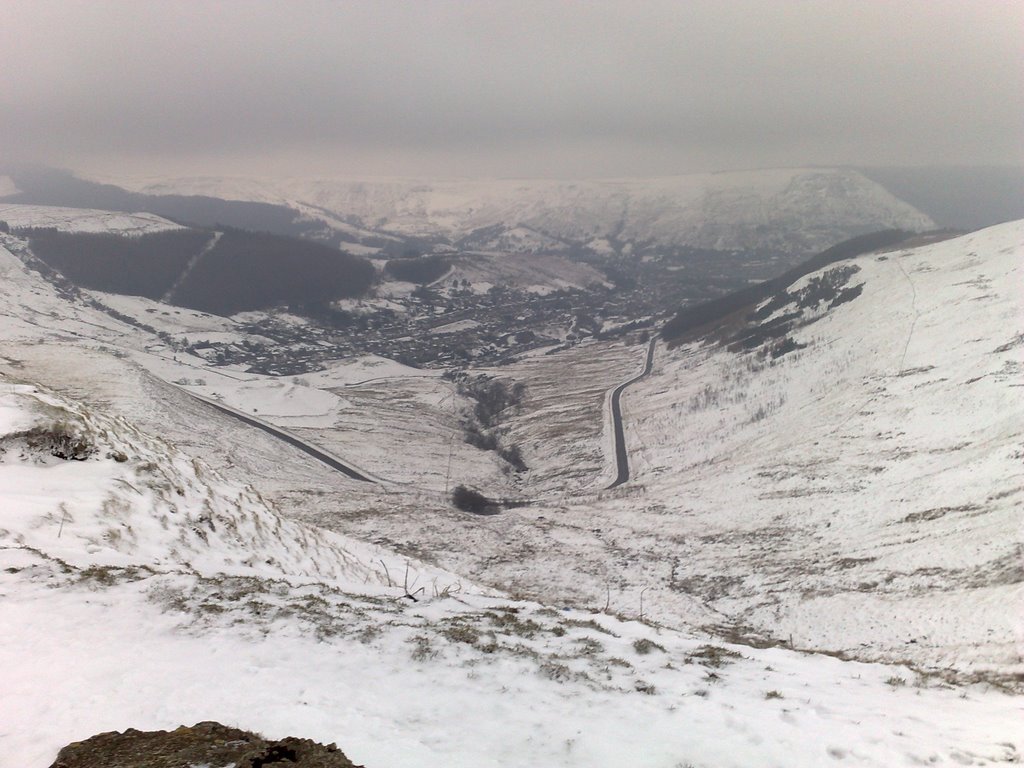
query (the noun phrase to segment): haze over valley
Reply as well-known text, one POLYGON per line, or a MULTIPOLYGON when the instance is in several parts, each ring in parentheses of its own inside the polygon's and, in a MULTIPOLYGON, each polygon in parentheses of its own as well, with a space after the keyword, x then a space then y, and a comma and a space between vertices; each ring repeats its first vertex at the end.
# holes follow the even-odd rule
POLYGON ((0 73, 0 618, 0 766, 640 766, 1001 765, 1023 760, 1024 554, 1024 171, 1018 7, 996 3, 644 5, 323 3, 197 5, 47 2, 0 11, 0 39, 22 66, 0 73))

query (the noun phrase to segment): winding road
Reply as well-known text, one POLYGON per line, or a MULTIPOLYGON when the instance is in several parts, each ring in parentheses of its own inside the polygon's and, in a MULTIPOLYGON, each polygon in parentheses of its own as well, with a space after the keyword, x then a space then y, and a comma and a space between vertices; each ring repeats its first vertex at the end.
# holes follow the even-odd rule
POLYGON ((216 409, 249 425, 257 428, 293 446, 317 460, 355 480, 364 482, 375 483, 376 481, 342 462, 337 458, 311 444, 305 442, 293 435, 268 423, 252 417, 234 409, 207 398, 188 392, 194 398, 216 409))
POLYGON ((657 338, 652 336, 649 345, 645 364, 641 373, 616 387, 613 391, 611 397, 611 412, 615 445, 617 472, 616 479, 606 489, 612 489, 628 481, 630 476, 627 450, 625 440, 620 403, 622 392, 629 386, 649 375, 652 369, 657 338))
MULTIPOLYGON (((213 400, 196 394, 187 390, 183 390, 196 399, 246 424, 257 428, 289 444, 329 467, 359 482, 377 483, 377 481, 343 462, 336 457, 276 426, 213 400)), ((628 481, 630 477, 628 454, 625 439, 621 408, 621 396, 626 388, 649 375, 653 366, 655 349, 657 341, 656 337, 650 340, 644 366, 640 373, 614 388, 611 394, 610 405, 617 469, 616 479, 605 489, 613 489, 628 481)))

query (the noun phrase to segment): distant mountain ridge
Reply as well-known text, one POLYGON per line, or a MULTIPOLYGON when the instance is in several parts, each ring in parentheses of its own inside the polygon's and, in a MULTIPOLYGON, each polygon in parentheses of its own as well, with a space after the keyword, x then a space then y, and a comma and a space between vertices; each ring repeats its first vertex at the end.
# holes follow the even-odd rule
POLYGON ((200 227, 224 226, 279 235, 320 241, 342 248, 356 256, 376 251, 395 240, 341 226, 330 227, 291 207, 256 201, 218 198, 214 196, 185 194, 141 194, 110 184, 103 184, 79 178, 67 171, 48 168, 33 167, 0 170, 0 201, 9 204, 24 204, 130 213, 148 213, 177 222, 200 227))
POLYGON ((393 255, 430 245, 417 239, 440 240, 471 250, 541 253, 582 249, 598 254, 654 246, 688 245, 705 248, 740 249, 775 247, 808 255, 854 236, 887 228, 917 230, 944 227, 974 229, 1024 217, 1024 167, 964 167, 816 168, 717 173, 669 177, 578 181, 375 178, 274 179, 215 177, 85 179, 50 168, 0 168, 0 199, 7 201, 126 212, 144 211, 205 227, 218 224, 325 241, 361 256, 383 250, 393 255))
POLYGON ((338 222, 403 237, 436 239, 477 249, 534 252, 585 249, 600 253, 629 253, 645 247, 695 247, 722 250, 765 250, 810 254, 857 235, 892 227, 914 231, 935 227, 932 219, 853 169, 812 168, 693 175, 659 178, 574 181, 540 180, 487 180, 358 179, 280 180, 205 178, 118 181, 135 192, 151 195, 199 195, 291 207, 335 227, 338 222))

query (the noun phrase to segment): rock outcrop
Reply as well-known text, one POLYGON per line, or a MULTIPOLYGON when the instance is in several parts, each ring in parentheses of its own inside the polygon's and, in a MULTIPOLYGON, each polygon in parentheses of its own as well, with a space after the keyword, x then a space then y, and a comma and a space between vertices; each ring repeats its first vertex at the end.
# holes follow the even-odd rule
POLYGON ((139 731, 131 728, 123 732, 102 733, 83 741, 70 744, 61 750, 51 768, 181 768, 185 766, 209 766, 213 768, 263 768, 267 766, 278 766, 290 768, 363 768, 351 762, 335 744, 324 745, 305 739, 290 737, 275 741, 268 740, 254 733, 228 727, 215 722, 200 722, 193 726, 182 726, 172 731, 139 731))

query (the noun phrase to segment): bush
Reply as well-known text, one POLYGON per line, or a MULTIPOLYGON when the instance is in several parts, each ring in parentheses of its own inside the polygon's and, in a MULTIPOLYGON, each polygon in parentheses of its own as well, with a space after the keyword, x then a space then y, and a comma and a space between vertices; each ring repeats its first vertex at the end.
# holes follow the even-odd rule
POLYGON ((447 260, 438 256, 426 256, 418 258, 412 258, 394 259, 387 261, 384 268, 385 272, 397 280, 414 283, 421 285, 431 283, 445 275, 449 269, 449 264, 447 260))
POLYGON ((520 382, 513 383, 503 380, 481 375, 471 379, 463 374, 449 377, 457 382, 457 392, 475 401, 472 416, 463 421, 464 438, 467 443, 483 450, 497 451, 500 457, 514 469, 521 472, 528 469, 517 446, 503 446, 497 432, 497 425, 504 412, 520 404, 525 394, 525 386, 520 382))
POLYGON ((85 461, 93 456, 96 452, 96 448, 88 437, 80 433, 68 423, 59 421, 45 427, 38 426, 24 432, 10 435, 9 438, 22 438, 29 449, 36 452, 47 454, 63 460, 85 461))
POLYGON ((464 425, 464 438, 465 442, 481 450, 490 451, 498 450, 499 444, 498 438, 495 434, 488 432, 483 432, 475 423, 467 421, 464 425))
POLYGON ((511 445, 513 446, 503 447, 498 449, 499 456, 517 471, 522 472, 527 471, 528 467, 522 457, 521 451, 518 445, 511 445))
POLYGON ((501 413, 507 409, 520 404, 525 394, 525 385, 519 382, 512 384, 500 379, 496 379, 485 376, 480 376, 473 380, 467 381, 459 386, 459 392, 475 400, 474 415, 483 426, 490 427, 494 426, 497 422, 501 413))
POLYGON ((458 509, 475 514, 485 515, 496 514, 498 510, 498 505, 480 493, 463 485, 458 485, 452 493, 452 503, 458 509))
POLYGON ((646 655, 650 653, 654 650, 665 652, 665 648, 659 644, 646 638, 639 638, 633 642, 634 651, 641 655, 646 655))

